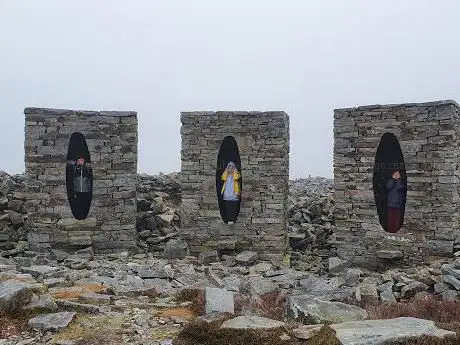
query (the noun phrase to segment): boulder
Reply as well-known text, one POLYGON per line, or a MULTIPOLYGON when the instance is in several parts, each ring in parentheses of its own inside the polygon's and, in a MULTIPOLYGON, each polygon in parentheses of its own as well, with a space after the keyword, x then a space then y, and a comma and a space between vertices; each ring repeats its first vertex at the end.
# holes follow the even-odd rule
POLYGON ((436 338, 443 339, 448 336, 455 336, 455 333, 437 328, 433 321, 424 320, 413 318, 402 317, 402 318, 383 320, 372 320, 348 322, 331 325, 331 328, 335 330, 337 338, 342 345, 382 345, 387 342, 398 343, 413 337, 431 336, 436 338))
POLYGON ((227 313, 234 314, 234 297, 233 292, 221 289, 215 288, 205 288, 205 308, 206 314, 216 313, 227 313))
POLYGON ((330 257, 328 263, 329 261, 329 272, 335 274, 340 273, 345 269, 347 265, 347 261, 345 260, 343 260, 337 257, 330 257))
POLYGON ((256 252, 249 251, 245 251, 237 255, 235 259, 236 259, 237 263, 244 265, 250 265, 254 263, 258 260, 258 253, 256 252))
POLYGON ((25 283, 13 280, 8 280, 0 284, 0 312, 12 312, 27 304, 31 301, 33 296, 32 285, 25 283))
POLYGON ((101 294, 90 292, 80 295, 78 298, 79 301, 84 304, 105 305, 110 305, 111 303, 111 299, 109 295, 101 294))
POLYGON ((350 268, 346 270, 345 279, 345 285, 351 287, 355 287, 359 282, 362 272, 360 269, 354 268, 350 268))
POLYGON ((284 327, 286 323, 262 317, 256 316, 240 316, 233 319, 228 320, 223 323, 221 327, 223 329, 236 329, 240 330, 259 329, 274 329, 284 327))
POLYGON ((62 312, 60 313, 56 313, 41 315, 30 319, 28 323, 31 328, 42 330, 56 330, 67 327, 73 319, 77 313, 71 312, 62 312))
POLYGON ((35 311, 44 311, 53 312, 57 311, 58 307, 54 300, 52 296, 48 294, 44 294, 46 295, 42 295, 38 296, 34 295, 30 303, 22 308, 24 309, 22 310, 35 311))
POLYGON ((217 250, 209 250, 211 251, 206 251, 199 254, 198 260, 200 264, 204 265, 208 265, 211 263, 218 262, 219 260, 217 250))
POLYGON ((331 302, 321 300, 313 296, 304 295, 302 296, 290 296, 288 303, 288 317, 296 321, 308 324, 331 323, 340 323, 348 321, 356 321, 368 319, 368 314, 364 309, 351 305, 339 302, 331 302))
POLYGON ((165 246, 164 253, 164 258, 169 260, 176 259, 183 259, 187 256, 189 255, 189 250, 187 242, 186 242, 182 240, 169 240, 165 246))
POLYGON ((414 297, 417 293, 425 291, 426 291, 430 288, 427 285, 421 282, 416 281, 404 286, 401 290, 401 297, 404 298, 409 298, 414 297))

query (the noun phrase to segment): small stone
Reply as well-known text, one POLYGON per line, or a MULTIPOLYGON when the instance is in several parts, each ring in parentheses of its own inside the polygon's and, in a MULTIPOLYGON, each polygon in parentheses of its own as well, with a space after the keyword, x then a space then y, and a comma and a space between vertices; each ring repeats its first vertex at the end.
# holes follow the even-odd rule
POLYGON ((60 313, 56 313, 41 315, 34 318, 30 319, 28 323, 31 328, 42 330, 56 330, 67 327, 73 319, 77 313, 71 312, 62 312, 60 313))

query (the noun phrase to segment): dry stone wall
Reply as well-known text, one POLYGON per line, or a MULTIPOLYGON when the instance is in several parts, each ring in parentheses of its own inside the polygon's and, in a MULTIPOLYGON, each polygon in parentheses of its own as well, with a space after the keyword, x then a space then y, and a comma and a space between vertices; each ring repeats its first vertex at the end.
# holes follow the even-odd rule
POLYGON ((356 264, 375 267, 391 264, 396 260, 401 263, 410 264, 423 261, 431 256, 450 256, 458 243, 459 169, 459 106, 454 100, 419 104, 379 105, 335 110, 334 119, 334 166, 336 215, 338 255, 356 264), (387 132, 393 133, 398 139, 404 156, 407 175, 407 199, 404 225, 397 234, 390 234, 385 232, 379 222, 374 198, 372 181, 375 156, 382 135, 387 132))
POLYGON ((192 254, 216 249, 222 252, 249 250, 257 251, 263 260, 281 260, 285 249, 289 168, 289 119, 285 112, 191 112, 181 114, 182 154, 181 184, 182 188, 181 227, 181 237, 187 240, 192 254), (223 139, 228 136, 234 136, 239 149, 243 182, 240 214, 235 224, 231 225, 224 223, 220 215, 216 190, 216 172, 218 153, 223 139))
POLYGON ((78 248, 92 245, 97 251, 111 251, 136 247, 136 196, 137 150, 137 116, 135 112, 82 111, 30 108, 25 108, 25 161, 27 182, 28 240, 31 247, 36 250, 44 250, 50 247, 59 248, 78 248), (69 205, 66 189, 66 160, 70 136, 75 132, 79 132, 85 137, 91 157, 91 162, 93 173, 93 191, 91 207, 87 219, 79 220, 74 218, 69 205))

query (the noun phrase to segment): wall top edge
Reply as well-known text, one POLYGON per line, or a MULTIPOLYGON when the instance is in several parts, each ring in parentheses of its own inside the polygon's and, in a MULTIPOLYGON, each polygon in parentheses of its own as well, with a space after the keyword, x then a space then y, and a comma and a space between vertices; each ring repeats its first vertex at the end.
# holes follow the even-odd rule
POLYGON ((52 116, 69 116, 73 115, 82 116, 98 116, 121 117, 137 117, 137 112, 133 111, 97 111, 77 110, 63 109, 43 108, 39 108, 29 107, 24 109, 24 114, 27 115, 52 116))
POLYGON ((351 111, 364 110, 383 109, 411 107, 435 107, 448 105, 452 105, 460 109, 460 105, 456 101, 452 100, 442 100, 440 101, 427 102, 419 103, 408 103, 394 104, 380 105, 380 104, 360 106, 356 107, 344 108, 340 108, 334 109, 334 112, 340 112, 351 111))

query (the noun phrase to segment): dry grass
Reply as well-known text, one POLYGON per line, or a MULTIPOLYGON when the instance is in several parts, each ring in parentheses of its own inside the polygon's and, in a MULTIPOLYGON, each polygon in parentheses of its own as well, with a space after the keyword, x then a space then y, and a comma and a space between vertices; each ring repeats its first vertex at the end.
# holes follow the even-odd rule
POLYGON ((0 339, 6 339, 13 336, 18 335, 23 332, 29 329, 28 325, 28 321, 32 318, 40 314, 40 311, 34 310, 35 311, 30 311, 24 312, 26 311, 17 312, 13 314, 6 314, 0 313, 0 339))
POLYGON ((107 288, 99 284, 87 284, 89 285, 76 286, 69 288, 65 288, 57 290, 50 292, 53 297, 57 299, 75 299, 82 295, 82 294, 91 292, 98 293, 103 293, 107 292, 107 288))
POLYGON ((197 316, 204 314, 205 310, 205 291, 198 289, 182 289, 175 297, 175 301, 178 303, 188 302, 192 302, 192 305, 188 308, 191 312, 197 316))
POLYGON ((179 307, 177 308, 163 309, 158 312, 158 316, 165 318, 178 317, 185 320, 190 320, 194 319, 199 315, 197 315, 189 308, 183 307, 179 307))
POLYGON ((122 342, 123 326, 125 319, 122 317, 104 317, 98 316, 98 317, 78 315, 75 319, 69 326, 58 333, 54 336, 53 341, 54 343, 60 341, 72 341, 76 342, 76 345, 84 345, 117 344, 122 342))
POLYGON ((285 308, 286 302, 286 295, 277 292, 269 293, 259 296, 254 296, 238 295, 235 299, 235 313, 238 315, 243 315, 249 312, 255 314, 259 316, 270 318, 275 320, 284 321, 285 308))
POLYGON ((335 332, 328 327, 324 327, 318 335, 308 341, 298 339, 294 337, 290 328, 283 328, 272 330, 246 330, 220 329, 220 323, 209 323, 196 322, 188 325, 180 332, 174 341, 174 345, 262 345, 339 345, 338 341, 335 337, 335 332), (280 336, 288 335, 290 340, 282 340, 280 336))

